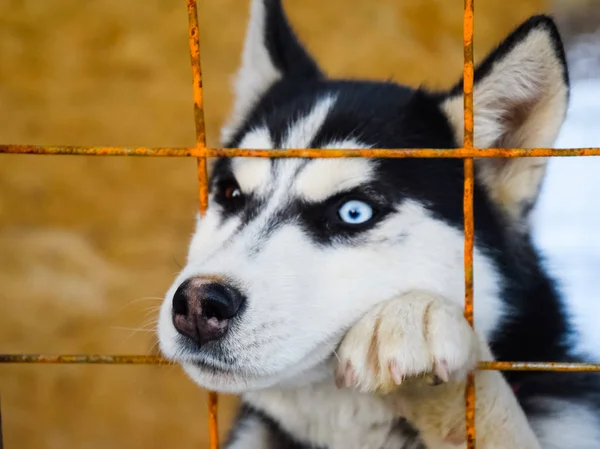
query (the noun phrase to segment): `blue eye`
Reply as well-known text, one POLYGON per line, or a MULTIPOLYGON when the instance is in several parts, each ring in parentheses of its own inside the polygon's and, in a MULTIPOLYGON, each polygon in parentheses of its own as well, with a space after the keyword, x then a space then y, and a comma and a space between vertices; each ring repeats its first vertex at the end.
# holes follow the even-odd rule
POLYGON ((371 206, 361 201, 355 200, 350 200, 342 205, 339 210, 338 213, 340 217, 345 223, 352 224, 361 224, 366 222, 372 218, 373 214, 373 210, 371 206))

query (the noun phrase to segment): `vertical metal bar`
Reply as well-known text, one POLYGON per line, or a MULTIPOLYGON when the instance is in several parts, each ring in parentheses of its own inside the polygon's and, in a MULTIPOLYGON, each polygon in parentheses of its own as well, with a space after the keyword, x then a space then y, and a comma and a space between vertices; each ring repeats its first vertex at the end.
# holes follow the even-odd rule
POLYGON ((202 217, 205 214, 208 206, 208 184, 207 161, 207 157, 199 157, 197 160, 197 168, 199 187, 199 210, 202 217))
POLYGON ((187 0, 187 4, 189 24, 189 39, 190 51, 193 79, 193 89, 194 107, 196 134, 196 141, 198 148, 206 148, 205 135, 205 127, 203 105, 203 95, 202 76, 200 55, 199 32, 197 12, 197 5, 196 0, 187 0))
POLYGON ((474 146, 474 123, 473 100, 474 70, 473 44, 474 22, 474 0, 465 0, 464 21, 464 79, 463 83, 464 99, 464 148, 468 150, 472 150, 474 146))
MULTIPOLYGON (((196 0, 187 0, 187 5, 189 21, 189 33, 190 55, 192 68, 193 82, 194 109, 196 138, 196 145, 198 150, 206 150, 205 123, 203 105, 203 96, 202 75, 200 53, 199 32, 196 0)), ((205 151, 201 151, 201 155, 198 159, 199 202, 200 213, 203 215, 206 211, 208 204, 208 190, 207 167, 206 155, 205 151)))
MULTIPOLYGON (((207 168, 205 127, 203 103, 202 75, 200 53, 199 32, 196 0, 187 0, 187 4, 189 23, 189 35, 190 51, 193 79, 194 113, 195 118, 196 140, 197 149, 201 150, 197 165, 199 188, 199 210, 201 215, 205 215, 208 205, 208 177, 207 168)), ((208 392, 208 399, 209 433, 210 449, 218 449, 219 445, 218 424, 217 414, 218 406, 218 398, 216 392, 208 392)))
MULTIPOLYGON (((473 208, 473 186, 474 182, 473 163, 473 158, 467 158, 464 162, 464 214, 465 246, 464 250, 465 270, 465 317, 473 327, 473 245, 474 231, 473 208)), ((474 373, 470 373, 467 379, 465 395, 467 444, 467 449, 475 449, 476 445, 475 414, 476 405, 475 388, 475 380, 474 373)))
MULTIPOLYGON (((464 247, 465 282, 465 317, 473 327, 473 255, 474 233, 473 201, 474 171, 472 158, 465 158, 464 163, 464 201, 463 199, 465 240, 464 247)), ((474 0, 465 0, 464 7, 464 133, 464 148, 470 150, 474 148, 474 122, 473 99, 474 70, 473 51, 474 16, 474 0)), ((467 380, 465 395, 465 408, 467 445, 467 449, 475 449, 476 445, 475 413, 476 405, 474 373, 470 373, 467 380)))
POLYGON ((209 421, 209 433, 210 449, 218 449, 219 445, 218 424, 217 418, 218 406, 218 395, 214 392, 209 392, 208 395, 209 421))

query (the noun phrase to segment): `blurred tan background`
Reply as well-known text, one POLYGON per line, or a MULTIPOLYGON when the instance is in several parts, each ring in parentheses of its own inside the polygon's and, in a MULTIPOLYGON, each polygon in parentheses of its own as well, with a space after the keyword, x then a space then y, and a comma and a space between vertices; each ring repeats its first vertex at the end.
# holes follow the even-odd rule
MULTIPOLYGON (((185 258, 186 246, 194 223, 197 195, 194 159, 167 159, 0 155, 0 352, 93 353, 151 353, 155 351, 154 321, 161 297, 185 258)), ((0 0, 0 143, 138 146, 194 146, 191 77, 188 52, 186 7, 184 0, 0 0)), ((87 366, 0 366, 1 403, 6 449, 202 448, 207 441, 205 393, 190 383, 177 367, 87 366)), ((456 82, 462 70, 462 0, 290 0, 285 3, 294 26, 322 66, 330 75, 390 78, 407 83, 443 87, 456 82)), ((230 78, 237 65, 248 9, 248 0, 199 0, 208 145, 218 145, 219 128, 230 107, 230 78)), ((477 0, 476 5, 476 55, 478 59, 509 30, 531 14, 547 7, 542 0, 477 0)), ((223 432, 232 414, 234 398, 223 398, 220 413, 223 432)))

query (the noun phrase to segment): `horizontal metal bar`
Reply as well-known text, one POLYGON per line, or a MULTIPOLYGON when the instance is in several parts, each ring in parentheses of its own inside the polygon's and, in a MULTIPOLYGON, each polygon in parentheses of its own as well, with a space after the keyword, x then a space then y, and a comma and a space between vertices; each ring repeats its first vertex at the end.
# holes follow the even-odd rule
POLYGON ((502 362, 497 361, 493 362, 478 362, 478 369, 483 370, 516 371, 540 371, 563 372, 600 372, 600 364, 586 363, 545 362, 502 362))
POLYGON ((71 355, 22 354, 0 354, 0 364, 5 363, 30 364, 125 364, 148 365, 172 364, 174 363, 160 356, 148 355, 107 355, 93 354, 71 355))
POLYGON ((518 157, 562 157, 585 156, 600 156, 600 148, 553 149, 549 148, 521 149, 504 149, 500 148, 482 149, 467 149, 463 148, 455 149, 272 149, 268 150, 250 149, 240 149, 170 148, 120 147, 35 146, 31 145, 0 145, 0 153, 17 154, 64 155, 115 156, 183 157, 248 157, 271 158, 385 158, 478 158, 503 157, 507 158, 518 157))
POLYGON ((272 149, 266 150, 244 149, 207 149, 207 157, 247 157, 280 158, 288 157, 293 158, 439 158, 520 157, 546 157, 569 156, 600 156, 600 148, 555 149, 478 149, 458 148, 460 149, 272 149))
POLYGON ((78 155, 101 156, 142 156, 165 157, 192 157, 192 148, 156 148, 134 147, 94 147, 72 146, 47 146, 25 145, 0 145, 0 153, 17 154, 58 155, 78 155))
MULTIPOLYGON (((150 365, 173 364, 175 363, 160 356, 146 355, 106 355, 92 354, 70 355, 24 354, 0 354, 0 363, 25 364, 125 364, 150 365)), ((550 371, 573 372, 600 372, 600 364, 582 363, 538 362, 503 362, 495 361, 487 362, 483 361, 478 363, 479 370, 524 371, 550 371)))

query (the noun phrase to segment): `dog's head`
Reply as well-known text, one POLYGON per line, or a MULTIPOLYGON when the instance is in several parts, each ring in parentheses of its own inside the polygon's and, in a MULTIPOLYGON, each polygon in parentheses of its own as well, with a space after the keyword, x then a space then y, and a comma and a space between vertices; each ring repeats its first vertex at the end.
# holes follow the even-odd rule
MULTIPOLYGON (((202 386, 221 391, 236 392, 313 380, 330 372, 325 368, 343 334, 359 317, 376 304, 411 289, 432 290, 461 302, 464 296, 462 219, 463 160, 449 159, 219 159, 211 169, 209 212, 199 220, 190 247, 187 263, 166 295, 159 321, 160 344, 164 355, 182 363, 189 375, 202 386)), ((328 80, 291 31, 279 0, 255 0, 236 86, 234 113, 223 133, 225 146, 259 149, 284 148, 454 148, 462 145, 463 131, 462 81, 451 91, 433 93, 386 83, 328 80)), ((477 68, 475 76, 475 144, 479 147, 528 147, 551 146, 563 120, 568 96, 568 84, 562 47, 553 22, 547 17, 534 17, 520 27, 477 68)), ((500 160, 478 159, 475 199, 477 238, 475 257, 477 309, 476 324, 484 332, 492 332, 504 310, 500 298, 500 269, 488 248, 505 243, 507 228, 514 234, 526 233, 527 215, 536 198, 545 167, 543 159, 500 160)))

